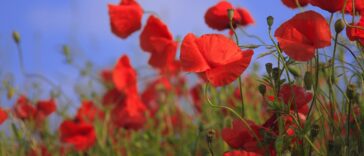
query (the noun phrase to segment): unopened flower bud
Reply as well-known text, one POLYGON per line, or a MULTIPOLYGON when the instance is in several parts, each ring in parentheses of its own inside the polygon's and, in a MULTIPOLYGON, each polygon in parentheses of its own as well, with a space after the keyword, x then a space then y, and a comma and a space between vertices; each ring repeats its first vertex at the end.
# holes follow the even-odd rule
POLYGON ((291 74, 295 77, 300 77, 300 73, 298 69, 294 67, 290 66, 288 66, 288 69, 291 74))
POLYGON ((19 44, 20 42, 20 34, 18 32, 14 31, 12 34, 14 40, 16 44, 19 44))
POLYGON ((269 27, 270 29, 272 25, 273 25, 274 19, 272 16, 268 16, 267 19, 267 23, 269 27))
POLYGON ((310 71, 306 71, 308 72, 305 72, 304 79, 304 83, 306 91, 307 90, 311 90, 313 82, 312 81, 312 73, 310 71))
POLYGON ((227 10, 228 12, 228 17, 230 21, 232 21, 234 16, 234 9, 229 9, 227 10))
POLYGON ((353 100, 355 96, 356 92, 355 94, 356 86, 352 84, 349 84, 347 87, 346 94, 348 98, 348 99, 353 100))
POLYGON ((272 71, 273 79, 275 80, 279 80, 280 76, 280 69, 276 67, 277 68, 273 68, 272 71))
POLYGON ((265 65, 267 73, 270 74, 272 71, 272 63, 266 63, 265 65))
POLYGON ((263 97, 265 95, 266 91, 266 86, 263 84, 262 84, 258 86, 259 91, 262 95, 263 97))
POLYGON ((343 32, 341 31, 345 28, 345 24, 342 19, 340 19, 336 21, 335 24, 335 32, 338 33, 343 32))
POLYGON ((213 143, 212 142, 216 134, 216 131, 214 129, 210 129, 207 133, 206 137, 206 141, 209 143, 213 143))

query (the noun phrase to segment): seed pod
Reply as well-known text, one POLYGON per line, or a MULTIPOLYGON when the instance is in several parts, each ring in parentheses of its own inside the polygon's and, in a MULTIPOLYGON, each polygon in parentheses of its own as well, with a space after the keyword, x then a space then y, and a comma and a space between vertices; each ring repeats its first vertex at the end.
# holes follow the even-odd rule
POLYGON ((20 43, 20 34, 17 32, 15 31, 12 33, 13 39, 17 45, 18 44, 20 43))
POLYGON ((271 74, 272 70, 272 63, 266 63, 265 65, 267 73, 270 74, 271 74))
POLYGON ((232 21, 234 16, 234 9, 229 9, 227 10, 228 12, 228 17, 230 21, 232 21))
POLYGON ((280 76, 280 69, 278 68, 273 68, 272 71, 273 79, 275 80, 279 80, 280 76))
POLYGON ((340 19, 336 21, 335 24, 335 32, 338 33, 343 32, 341 31, 345 28, 345 24, 342 19, 340 19))
POLYGON ((216 131, 214 129, 210 129, 207 133, 206 137, 206 141, 209 143, 212 143, 214 138, 216 134, 216 131))
POLYGON ((272 26, 274 22, 274 18, 272 16, 268 16, 267 19, 267 23, 269 27, 270 29, 271 27, 272 26))
POLYGON ((266 86, 264 84, 260 84, 258 87, 259 91, 262 95, 263 97, 265 95, 266 91, 266 86))
POLYGON ((348 99, 353 100, 355 96, 356 92, 355 94, 356 86, 352 84, 349 84, 347 87, 346 94, 348 98, 348 99))

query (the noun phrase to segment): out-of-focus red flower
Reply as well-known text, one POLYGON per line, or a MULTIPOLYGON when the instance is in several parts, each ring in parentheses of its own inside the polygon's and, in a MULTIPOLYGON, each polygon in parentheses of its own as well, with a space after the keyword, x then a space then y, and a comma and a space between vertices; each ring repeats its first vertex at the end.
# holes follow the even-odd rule
POLYGON ((282 50, 291 58, 297 61, 308 61, 314 57, 316 49, 325 47, 331 45, 331 35, 329 26, 327 22, 323 16, 313 11, 305 11, 307 12, 300 13, 296 15, 291 19, 282 24, 275 32, 275 36, 277 39, 282 50))
POLYGON ((109 4, 108 6, 110 21, 111 29, 114 34, 119 37, 123 39, 127 38, 130 35, 141 28, 141 23, 143 12, 143 10, 138 3, 134 0, 122 0, 120 4, 118 5, 113 5, 109 4))
POLYGON ((34 119, 34 118, 36 114, 36 110, 28 99, 24 96, 20 96, 17 101, 14 107, 14 111, 17 118, 24 120, 29 119, 34 119))
POLYGON ((43 144, 42 146, 41 146, 37 148, 32 148, 28 151, 27 156, 51 156, 51 155, 47 149, 43 144))
POLYGON ((248 123, 251 128, 253 132, 251 132, 241 120, 235 120, 234 119, 232 128, 224 128, 222 131, 222 137, 225 142, 231 147, 235 149, 237 149, 241 148, 247 150, 245 151, 253 152, 257 152, 261 154, 270 151, 270 147, 259 147, 258 140, 257 141, 258 138, 261 143, 263 140, 263 134, 261 133, 266 133, 266 135, 273 135, 271 136, 275 135, 272 133, 267 129, 261 126, 256 125, 254 122, 248 121, 248 123))
POLYGON ((37 121, 37 124, 41 124, 49 115, 56 111, 56 104, 54 100, 52 99, 48 100, 42 100, 37 102, 36 107, 36 113, 35 117, 37 121))
POLYGON ((225 1, 221 1, 207 10, 205 14, 205 21, 208 26, 213 29, 220 30, 230 29, 230 21, 228 16, 228 12, 229 8, 234 10, 234 15, 232 20, 233 24, 234 27, 241 26, 246 26, 254 23, 254 20, 250 14, 247 10, 243 8, 239 8, 235 9, 229 2, 225 1))
POLYGON ((310 3, 314 6, 316 6, 331 13, 338 12, 336 11, 341 11, 344 5, 344 0, 311 0, 310 3))
POLYGON ((223 156, 262 156, 261 154, 253 152, 248 152, 244 150, 232 150, 234 151, 229 151, 224 153, 223 156))
POLYGON ((103 106, 109 107, 109 106, 113 107, 122 104, 124 100, 126 95, 118 90, 119 89, 114 88, 112 89, 111 89, 107 91, 106 92, 103 97, 102 102, 103 106))
MULTIPOLYGON (((346 33, 349 39, 349 40, 354 41, 359 41, 363 46, 364 44, 364 30, 362 29, 351 27, 346 27, 346 33)), ((364 27, 364 17, 361 17, 360 21, 357 23, 353 25, 355 26, 364 27)))
POLYGON ((290 8, 294 9, 299 7, 299 6, 301 7, 302 7, 306 6, 309 2, 309 0, 281 0, 283 4, 290 8), (297 3, 297 1, 299 5, 298 7, 297 3))
POLYGON ((81 106, 78 110, 76 117, 79 121, 80 120, 92 123, 93 121, 94 123, 95 119, 102 119, 104 117, 104 113, 96 106, 94 104, 92 101, 83 101, 81 106))
MULTIPOLYGON (((354 3, 355 10, 355 14, 363 14, 364 12, 364 1, 360 0, 355 0, 355 5, 354 3)), ((345 10, 347 13, 352 14, 354 9, 353 8, 353 0, 347 0, 347 2, 345 10)))
POLYGON ((147 87, 141 95, 141 98, 143 102, 148 108, 151 113, 152 116, 159 110, 160 106, 159 107, 160 101, 157 100, 159 100, 161 95, 167 95, 165 94, 172 91, 172 85, 167 77, 161 77, 148 84, 148 86, 147 87))
POLYGON ((113 83, 113 76, 112 75, 113 71, 111 70, 104 69, 106 70, 102 70, 100 74, 102 80, 106 83, 113 83))
POLYGON ((145 106, 137 95, 131 95, 126 97, 124 105, 120 105, 114 108, 111 113, 111 117, 114 124, 118 127, 124 127, 122 128, 137 130, 143 127, 143 126, 146 121, 146 117, 145 115, 147 110, 145 106))
POLYGON ((171 33, 168 29, 168 28, 161 20, 156 17, 152 15, 148 18, 147 23, 142 32, 140 36, 140 44, 142 49, 147 52, 151 54, 151 56, 149 60, 149 63, 152 67, 160 69, 166 68, 171 65, 175 61, 175 57, 177 49, 177 42, 174 41, 171 33))
POLYGON ((309 109, 307 104, 312 100, 312 93, 308 92, 302 87, 295 85, 290 86, 289 84, 284 84, 281 88, 279 93, 279 97, 283 100, 284 103, 291 106, 290 109, 294 111, 295 111, 295 107, 297 108, 298 112, 305 114, 308 113, 308 109, 309 109))
POLYGON ((195 109, 198 112, 196 113, 201 113, 202 111, 202 103, 203 105, 202 101, 203 85, 200 83, 197 84, 193 87, 192 88, 190 91, 191 96, 193 101, 193 105, 195 109))
POLYGON ((137 93, 137 74, 133 67, 131 65, 129 59, 126 55, 123 55, 117 62, 114 68, 113 73, 113 80, 116 88, 120 91, 125 94, 133 94, 137 93))
POLYGON ((184 39, 182 43, 181 50, 181 54, 180 58, 182 65, 183 69, 188 72, 194 72, 201 73, 212 85, 217 86, 221 86, 226 85, 232 82, 238 78, 245 70, 248 66, 250 62, 253 52, 252 50, 243 51, 231 40, 222 35, 216 34, 210 34, 204 35, 198 38, 193 34, 189 33, 184 39))
POLYGON ((7 111, 6 113, 5 110, 3 110, 0 106, 0 126, 8 117, 7 111))
POLYGON ((64 143, 65 143, 69 144, 73 146, 75 150, 80 151, 84 151, 88 149, 93 146, 96 140, 96 136, 94 128, 91 124, 78 120, 66 120, 61 123, 59 130, 60 132, 60 140, 64 143))

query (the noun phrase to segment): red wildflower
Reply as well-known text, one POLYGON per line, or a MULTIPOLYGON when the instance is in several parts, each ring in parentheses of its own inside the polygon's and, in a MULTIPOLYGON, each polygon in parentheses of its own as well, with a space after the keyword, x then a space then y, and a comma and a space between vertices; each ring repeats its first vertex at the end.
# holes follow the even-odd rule
POLYGON ((114 88, 112 89, 111 89, 107 91, 106 92, 103 97, 102 102, 103 106, 113 106, 111 107, 119 105, 124 101, 125 94, 119 91, 118 89, 114 88))
POLYGON ((160 69, 167 67, 174 62, 177 49, 177 42, 173 41, 173 37, 171 33, 168 29, 166 25, 159 19, 152 15, 148 19, 147 23, 142 32, 140 36, 140 44, 142 49, 147 52, 151 54, 151 56, 149 60, 149 64, 153 67, 160 69))
POLYGON ((245 9, 243 8, 239 8, 235 9, 234 8, 229 2, 225 1, 222 1, 208 9, 205 15, 205 21, 208 26, 213 29, 220 30, 230 29, 230 21, 228 15, 228 10, 230 9, 234 9, 233 23, 234 28, 235 27, 239 25, 244 26, 246 26, 254 23, 254 21, 252 17, 249 12, 245 9))
POLYGON ((259 147, 258 141, 256 137, 254 136, 253 131, 261 143, 263 141, 263 137, 262 133, 266 133, 270 135, 274 135, 267 129, 261 126, 256 125, 254 122, 248 121, 248 123, 251 128, 253 132, 251 132, 241 120, 234 120, 232 124, 233 124, 232 128, 224 128, 222 131, 222 137, 225 142, 231 147, 236 149, 241 148, 245 149, 246 151, 253 152, 257 152, 261 154, 268 150, 266 147, 259 147))
POLYGON ((283 100, 284 103, 288 105, 290 104, 291 105, 290 109, 294 111, 295 110, 295 106, 294 106, 295 104, 299 112, 304 114, 308 113, 308 109, 309 109, 307 104, 311 101, 312 97, 312 93, 308 92, 305 91, 305 89, 296 85, 292 85, 292 89, 291 86, 288 84, 286 84, 282 86, 279 93, 279 97, 283 100))
POLYGON ((180 59, 182 64, 182 68, 188 72, 197 72, 202 74, 211 84, 215 86, 219 86, 226 85, 232 82, 239 77, 248 66, 250 62, 253 52, 252 50, 243 51, 231 40, 222 35, 216 34, 210 34, 204 35, 198 38, 194 35, 190 33, 184 39, 182 43, 181 50, 181 54, 180 59))
POLYGON ((261 156, 263 155, 253 152, 249 152, 242 150, 232 150, 234 151, 229 151, 224 153, 223 156, 261 156))
POLYGON ((104 115, 104 113, 97 107, 96 107, 92 101, 83 101, 81 106, 78 110, 76 117, 79 121, 80 120, 88 122, 92 122, 91 123, 97 119, 102 119, 104 115))
POLYGON ((8 117, 7 111, 6 113, 0 106, 0 126, 8 117))
POLYGON ((116 126, 121 127, 128 129, 132 129, 136 130, 142 128, 144 124, 146 121, 145 112, 146 114, 146 108, 138 96, 134 95, 131 95, 127 97, 126 96, 125 103, 122 104, 124 105, 120 105, 116 107, 112 110, 111 115, 112 120, 116 126))
POLYGON ((311 0, 310 3, 314 6, 316 6, 331 13, 338 12, 336 11, 341 11, 344 5, 344 0, 311 0))
POLYGON ((123 55, 117 62, 113 71, 113 80, 115 85, 117 89, 125 94, 132 94, 137 93, 137 74, 136 72, 131 65, 129 59, 126 55, 123 55))
MULTIPOLYGON (((346 33, 349 39, 349 40, 354 41, 359 41, 363 46, 364 44, 364 30, 362 29, 350 27, 346 27, 346 33)), ((355 26, 364 27, 364 17, 361 17, 360 21, 358 23, 354 24, 355 26)))
POLYGON ((281 0, 283 4, 290 8, 294 9, 299 7, 299 6, 301 7, 302 7, 306 6, 309 2, 309 0, 281 0), (297 3, 297 1, 299 5, 298 7, 297 3))
POLYGON ((76 121, 70 120, 67 120, 63 121, 59 128, 60 132, 60 140, 64 143, 70 144, 78 151, 84 151, 93 146, 96 140, 96 136, 94 128, 91 124, 85 122, 74 120, 76 121))
MULTIPOLYGON (((358 14, 363 14, 364 12, 364 1, 362 0, 355 0, 355 4, 354 5, 355 9, 355 13, 358 14)), ((346 8, 345 9, 347 13, 352 14, 353 12, 353 0, 347 0, 346 8)))
POLYGON ((51 156, 51 155, 45 146, 41 145, 43 146, 41 146, 37 148, 32 148, 28 151, 27 156, 51 156))
POLYGON ((32 119, 34 118, 36 114, 36 110, 28 99, 24 96, 20 96, 17 101, 14 107, 15 115, 19 118, 23 120, 28 119, 32 119))
POLYGON ((202 111, 202 103, 203 105, 202 100, 203 100, 202 98, 203 88, 202 84, 198 83, 200 84, 196 84, 190 91, 191 96, 193 101, 193 105, 195 109, 198 112, 196 113, 201 113, 202 111))
POLYGON ((172 90, 172 85, 169 80, 165 77, 160 77, 149 84, 142 94, 141 97, 141 98, 143 102, 148 108, 151 112, 152 116, 159 110, 159 99, 160 95, 166 94, 172 90))
POLYGON ((328 24, 323 16, 313 11, 307 11, 296 15, 291 19, 282 24, 275 32, 275 36, 279 42, 281 48, 288 56, 297 61, 307 61, 313 58, 315 54, 315 49, 325 47, 331 45, 331 36, 330 29, 328 24))
POLYGON ((42 123, 46 118, 47 117, 51 114, 56 111, 56 105, 54 100, 52 99, 48 100, 46 100, 38 101, 36 105, 36 117, 35 117, 38 122, 38 123, 42 123))
POLYGON ((124 39, 126 38, 134 32, 140 29, 141 27, 141 23, 143 12, 143 10, 138 3, 134 0, 122 0, 120 4, 118 5, 108 5, 110 20, 111 29, 113 33, 119 37, 124 39))
POLYGON ((102 79, 105 83, 112 83, 113 81, 113 76, 112 75, 113 71, 111 70, 102 70, 100 74, 102 79))

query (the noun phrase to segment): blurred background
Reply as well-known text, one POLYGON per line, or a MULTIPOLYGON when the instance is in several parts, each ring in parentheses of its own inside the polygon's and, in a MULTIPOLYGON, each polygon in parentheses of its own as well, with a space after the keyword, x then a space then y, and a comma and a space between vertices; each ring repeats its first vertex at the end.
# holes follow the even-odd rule
MULTIPOLYGON (((0 74, 1 80, 8 80, 16 87, 17 91, 25 93, 35 86, 27 83, 28 78, 21 75, 17 49, 12 37, 12 31, 19 31, 21 38, 21 46, 23 50, 25 70, 28 72, 42 74, 60 87, 72 100, 76 106, 81 102, 73 96, 78 85, 86 82, 80 75, 79 70, 89 65, 96 76, 100 70, 112 68, 116 60, 123 54, 127 54, 131 59, 133 66, 137 68, 141 77, 152 70, 147 64, 149 55, 141 51, 139 44, 139 30, 124 41, 111 33, 110 28, 107 4, 119 4, 120 0, 64 0, 60 1, 38 0, 28 1, 18 0, 4 1, 0 7, 0 74), (68 65, 61 50, 64 45, 69 46, 75 66, 68 65)), ((173 34, 177 38, 183 38, 189 31, 199 35, 207 33, 219 33, 228 34, 228 31, 218 32, 208 28, 204 21, 204 15, 207 9, 216 4, 219 0, 137 0, 146 12, 155 12, 166 23, 173 34)), ((280 0, 269 1, 265 0, 229 0, 234 6, 243 7, 249 10, 255 20, 255 25, 247 27, 244 31, 258 36, 270 45, 265 17, 272 15, 275 19, 273 29, 277 28, 282 23, 301 10, 292 10, 282 5, 280 0)), ((259 65, 263 65, 270 60, 269 57, 263 59, 255 60, 258 55, 268 50, 259 47, 255 52, 252 64, 259 61, 259 65)), ((241 44, 260 44, 256 39, 248 38, 239 31, 241 44)), ((7 100, 2 89, 0 105, 6 108, 13 104, 14 100, 7 100)), ((150 14, 146 14, 142 17, 144 23, 150 14)), ((329 17, 329 13, 320 11, 325 17, 329 17)), ((47 98, 49 94, 42 95, 47 98)))

